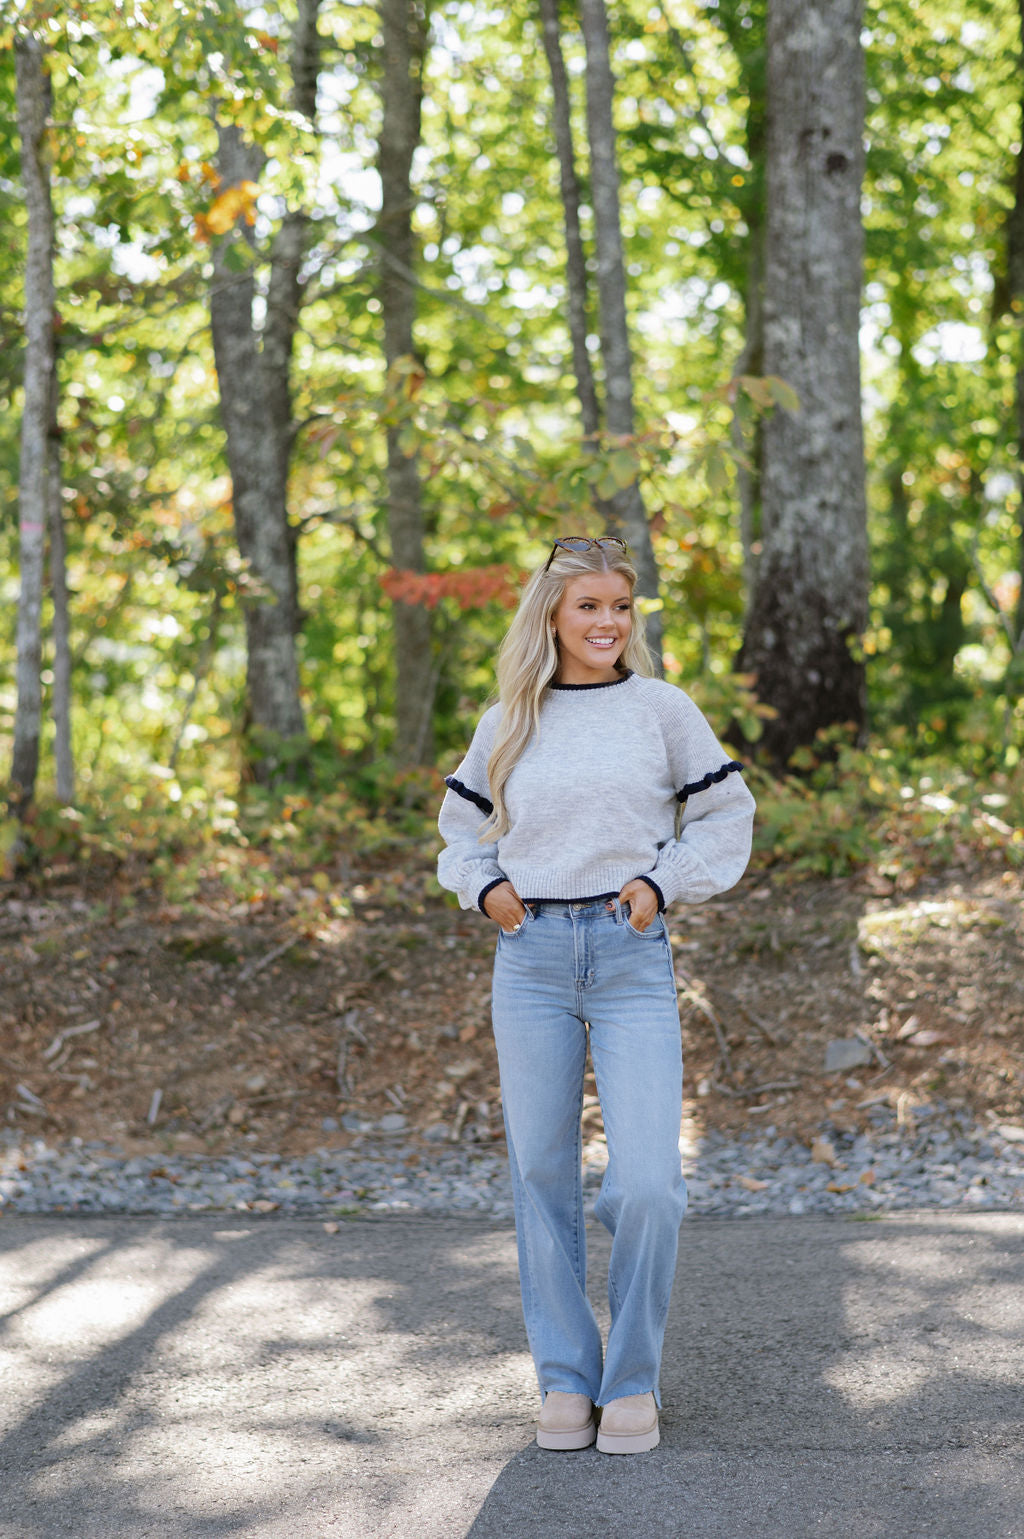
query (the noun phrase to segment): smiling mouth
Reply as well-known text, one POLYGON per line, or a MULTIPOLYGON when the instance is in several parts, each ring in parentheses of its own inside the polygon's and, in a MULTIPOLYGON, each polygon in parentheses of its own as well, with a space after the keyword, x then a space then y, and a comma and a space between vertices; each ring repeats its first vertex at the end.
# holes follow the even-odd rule
POLYGON ((588 644, 607 649, 612 647, 616 644, 617 638, 613 637, 586 637, 588 644))

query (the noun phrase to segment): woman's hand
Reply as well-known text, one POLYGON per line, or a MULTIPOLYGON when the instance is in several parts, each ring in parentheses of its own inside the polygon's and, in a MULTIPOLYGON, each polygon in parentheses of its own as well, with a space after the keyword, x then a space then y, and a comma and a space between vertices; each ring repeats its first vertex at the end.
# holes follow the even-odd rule
POLYGON ((518 927, 525 917, 525 907, 511 883, 506 880, 490 890, 484 899, 483 904, 485 913, 507 933, 518 927))
POLYGON ((619 902, 630 906, 629 922, 634 929, 643 934, 658 914, 658 902, 657 897, 650 885, 639 878, 632 880, 624 885, 619 894, 619 902))

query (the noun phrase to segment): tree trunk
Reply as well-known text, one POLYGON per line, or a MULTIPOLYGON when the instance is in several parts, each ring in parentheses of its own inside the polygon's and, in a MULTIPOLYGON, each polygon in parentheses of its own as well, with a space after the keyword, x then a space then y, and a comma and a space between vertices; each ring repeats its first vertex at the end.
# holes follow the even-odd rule
POLYGON ((859 203, 863 163, 864 75, 860 40, 861 0, 826 0, 811 9, 798 0, 771 0, 768 21, 767 76, 767 217, 764 289, 765 371, 784 378, 799 394, 800 409, 794 414, 778 407, 764 429, 762 554, 741 656, 742 667, 757 674, 759 696, 779 713, 765 725, 764 745, 775 762, 784 766, 794 750, 833 723, 865 724, 864 669, 857 648, 867 617, 868 565, 858 342, 863 243, 859 203))
MULTIPOLYGON (((765 155, 765 42, 763 17, 733 3, 720 7, 717 15, 737 59, 742 87, 747 99, 745 122, 746 153, 750 168, 736 197, 746 228, 746 271, 743 297, 744 311, 744 343, 734 369, 734 375, 764 375, 764 335, 763 324, 765 213, 764 161, 765 155)), ((760 413, 750 413, 748 422, 742 403, 738 402, 732 425, 733 442, 739 456, 737 471, 745 595, 748 608, 756 586, 761 537, 763 426, 760 413)))
MULTIPOLYGON (((305 725, 300 699, 295 634, 297 626, 293 548, 288 525, 285 466, 281 461, 279 424, 274 417, 253 316, 255 281, 251 270, 231 267, 231 252, 239 236, 232 231, 217 244, 214 253, 214 282, 211 294, 211 324, 228 463, 233 485, 233 513, 238 546, 260 590, 244 599, 247 651, 247 682, 251 768, 255 779, 268 784, 287 777, 296 742, 305 738, 305 725)), ((259 177, 262 153, 243 142, 236 127, 219 127, 218 169, 225 189, 259 177)))
MULTIPOLYGON (((737 485, 740 502, 740 527, 745 595, 748 608, 756 587, 761 548, 762 508, 763 421, 758 413, 745 423, 743 404, 737 401, 732 424, 732 440, 739 457, 737 461, 737 485)), ((734 375, 764 375, 763 290, 764 235, 763 224, 754 224, 748 218, 748 253, 746 286, 744 296, 744 344, 735 366, 734 375)))
POLYGON ((41 626, 46 527, 48 518, 51 406, 55 366, 53 257, 53 215, 44 140, 53 97, 42 44, 30 34, 18 33, 15 39, 17 110, 23 184, 28 215, 28 239, 25 278, 25 338, 24 403, 21 427, 19 479, 20 581, 16 633, 17 657, 17 696, 11 776, 11 811, 23 819, 34 797, 38 773, 42 702, 41 665, 41 626))
MULTIPOLYGON (((586 108, 590 161, 591 198, 594 210, 601 342, 604 369, 605 419, 610 436, 629 438, 634 434, 634 404, 631 349, 626 308, 626 278, 621 229, 618 173, 613 115, 614 89, 604 0, 581 0, 581 23, 586 53, 586 108)), ((658 574, 639 483, 635 481, 616 495, 612 502, 617 525, 629 543, 638 574, 638 592, 643 598, 658 599, 658 574)), ((648 616, 648 638, 655 656, 660 660, 662 633, 661 615, 655 610, 648 616)))
MULTIPOLYGON (((1015 171, 1015 199, 1010 218, 1008 274, 1012 314, 1018 325, 1016 379, 1017 473, 1020 508, 1024 511, 1024 94, 1022 94, 1015 171)), ((1021 526, 1018 556, 1020 581, 1013 627, 1015 642, 1011 671, 1015 671, 1016 654, 1024 648, 1024 515, 1018 513, 1018 522, 1021 526)), ((1024 0, 1019 0, 1020 36, 1020 68, 1024 71, 1024 0)))
MULTIPOLYGON (((293 349, 303 301, 302 263, 309 243, 310 221, 304 209, 286 210, 272 248, 270 274, 261 340, 261 360, 269 413, 274 426, 282 479, 286 489, 295 436, 290 378, 293 349)), ((291 106, 310 124, 316 124, 317 95, 321 58, 321 44, 318 22, 321 0, 300 0, 290 51, 292 81, 291 106)), ((289 520, 286 525, 289 544, 292 611, 296 632, 301 628, 297 575, 297 529, 289 520)))
POLYGON ((48 479, 48 504, 50 587, 53 605, 54 679, 52 690, 52 710, 55 733, 56 792, 58 801, 66 807, 74 802, 75 782, 71 722, 71 693, 72 663, 69 597, 67 582, 66 537, 61 482, 61 458, 59 429, 57 417, 57 379, 56 360, 51 393, 48 479))
MULTIPOLYGON (((411 186, 412 160, 421 138, 422 77, 428 30, 426 7, 417 0, 380 0, 379 11, 383 38, 382 123, 378 154, 382 199, 378 230, 380 256, 379 293, 383 316, 385 357, 393 382, 400 383, 396 365, 415 357, 416 290, 408 275, 414 270, 416 242, 412 224, 414 198, 411 186)), ((430 613, 423 607, 396 601, 392 607, 395 644, 396 700, 395 755, 405 765, 429 762, 433 755, 432 711, 435 686, 430 613)), ((394 567, 419 573, 425 570, 424 542, 425 523, 418 456, 402 452, 398 426, 387 428, 388 527, 394 567)))
POLYGON ((561 44, 558 0, 539 0, 543 43, 551 77, 554 137, 558 162, 566 244, 567 307, 573 363, 584 434, 596 440, 601 428, 601 413, 587 344, 588 318, 586 261, 580 221, 581 194, 576 168, 571 121, 571 101, 561 44))
MULTIPOLYGON (((256 287, 252 267, 236 262, 239 233, 231 232, 215 246, 211 324, 232 487, 237 544, 261 590, 245 600, 250 757, 253 776, 264 784, 290 778, 305 758, 306 726, 301 703, 296 637, 300 625, 296 563, 296 538, 287 513, 288 472, 294 435, 289 377, 293 344, 302 302, 301 265, 308 233, 308 217, 300 211, 288 210, 273 245, 264 326, 259 331, 252 316, 256 287)), ((301 0, 292 46, 293 106, 311 120, 315 113, 320 47, 317 22, 320 0, 301 0)), ((218 125, 218 168, 224 189, 258 179, 263 163, 262 151, 244 141, 235 126, 218 125)))

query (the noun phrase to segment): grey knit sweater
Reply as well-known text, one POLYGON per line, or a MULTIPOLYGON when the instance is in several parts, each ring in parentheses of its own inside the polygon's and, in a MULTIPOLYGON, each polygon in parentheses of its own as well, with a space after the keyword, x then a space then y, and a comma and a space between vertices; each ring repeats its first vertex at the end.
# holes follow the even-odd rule
POLYGON ((656 890, 660 909, 677 900, 696 904, 736 884, 749 860, 754 800, 699 709, 682 690, 667 682, 631 674, 609 684, 549 687, 542 703, 540 725, 506 783, 505 796, 511 826, 497 843, 481 843, 479 836, 492 809, 486 769, 501 711, 499 704, 484 713, 465 758, 448 781, 438 825, 446 846, 439 858, 440 884, 458 894, 462 908, 480 907, 489 889, 507 878, 523 900, 575 900, 616 894, 627 881, 640 877, 656 890), (679 838, 674 837, 678 804, 683 804, 679 838))

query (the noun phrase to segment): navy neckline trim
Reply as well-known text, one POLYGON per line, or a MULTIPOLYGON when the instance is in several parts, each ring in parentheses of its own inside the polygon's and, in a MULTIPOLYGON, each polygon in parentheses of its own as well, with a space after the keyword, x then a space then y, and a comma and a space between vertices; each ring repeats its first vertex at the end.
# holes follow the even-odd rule
POLYGON ((582 684, 560 683, 552 682, 547 687, 553 690, 564 691, 582 691, 597 690, 615 687, 624 683, 634 676, 630 669, 620 677, 610 681, 582 684))

